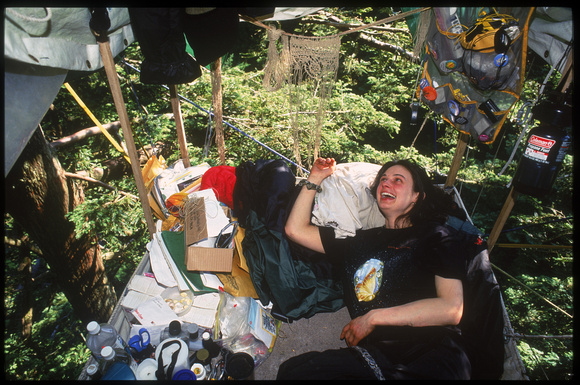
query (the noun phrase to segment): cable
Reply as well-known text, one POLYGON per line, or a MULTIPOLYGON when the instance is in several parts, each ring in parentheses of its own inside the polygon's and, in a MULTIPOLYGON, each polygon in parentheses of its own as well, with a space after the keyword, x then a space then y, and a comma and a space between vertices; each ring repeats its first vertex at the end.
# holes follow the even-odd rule
MULTIPOLYGON (((302 170, 309 175, 309 171, 292 161, 290 159, 279 153, 265 144, 259 141, 243 131, 227 122, 223 121, 224 124, 245 136, 279 157, 283 159, 293 165, 302 170)), ((177 96, 204 112, 215 118, 215 114, 209 111, 198 105, 194 102, 186 98, 180 94, 177 96)), ((140 72, 139 70, 127 63, 126 65, 136 71, 140 72)), ((169 90, 169 86, 161 85, 165 89, 169 90)))

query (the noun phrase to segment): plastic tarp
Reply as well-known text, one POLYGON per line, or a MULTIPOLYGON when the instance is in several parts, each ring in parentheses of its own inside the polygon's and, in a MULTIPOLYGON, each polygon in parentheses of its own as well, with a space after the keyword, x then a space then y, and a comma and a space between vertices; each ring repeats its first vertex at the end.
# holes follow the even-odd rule
POLYGON ((528 47, 539 55, 559 72, 565 67, 567 59, 564 55, 569 44, 573 40, 574 34, 572 8, 564 7, 536 7, 535 13, 530 25, 528 36, 528 47))
MULTIPOLYGON (((5 8, 4 25, 5 91, 5 128, 4 175, 6 176, 38 126, 64 82, 69 71, 77 71, 89 73, 103 67, 98 44, 89 26, 91 15, 88 8, 13 7, 5 8)), ((135 41, 127 8, 107 8, 111 25, 109 29, 109 42, 113 56, 117 55, 135 41)), ((266 20, 289 20, 299 18, 323 8, 276 8, 273 16, 266 20)))
MULTIPOLYGON (((91 16, 89 8, 6 8, 5 15, 4 56, 24 63, 49 67, 81 71, 95 71, 103 66, 98 44, 89 26, 91 16)), ((108 36, 113 56, 118 54, 134 41, 133 33, 130 24, 129 14, 127 8, 109 8, 108 12, 111 23, 108 36)))
MULTIPOLYGON (((58 93, 69 71, 94 71, 103 67, 98 44, 89 26, 91 16, 88 8, 56 8, 29 7, 25 8, 6 8, 4 24, 5 90, 5 128, 4 175, 7 175, 58 93)), ((110 21, 109 42, 114 57, 134 41, 127 8, 108 8, 110 21)))

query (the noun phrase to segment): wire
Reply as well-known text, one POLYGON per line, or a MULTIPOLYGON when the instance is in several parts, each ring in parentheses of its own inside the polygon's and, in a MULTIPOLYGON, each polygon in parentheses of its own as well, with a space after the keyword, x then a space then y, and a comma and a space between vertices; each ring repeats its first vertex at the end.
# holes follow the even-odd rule
POLYGON ((573 319, 573 316, 568 313, 567 312, 556 305, 543 296, 538 293, 533 289, 503 270, 496 265, 492 263, 491 262, 492 267, 514 281, 519 284, 523 287, 528 290, 533 294, 537 296, 549 304, 553 307, 561 312, 567 316, 573 319))
MULTIPOLYGON (((536 225, 541 225, 559 222, 573 219, 573 217, 572 216, 568 217, 560 218, 544 222, 532 223, 527 225, 516 227, 515 228, 502 230, 501 233, 505 233, 520 230, 536 225)), ((485 234, 485 236, 489 236, 489 234, 485 234)))
MULTIPOLYGON (((259 141, 243 131, 227 122, 223 121, 224 124, 245 136, 256 143, 265 148, 269 151, 293 165, 302 170, 309 175, 309 170, 306 169, 292 161, 290 159, 271 148, 265 144, 259 141)), ((215 114, 205 109, 189 99, 185 97, 178 93, 178 97, 194 106, 204 112, 215 118, 215 114)), ((141 72, 136 68, 127 63, 126 65, 136 71, 141 72)), ((169 90, 169 87, 162 85, 160 86, 168 90, 169 90)))

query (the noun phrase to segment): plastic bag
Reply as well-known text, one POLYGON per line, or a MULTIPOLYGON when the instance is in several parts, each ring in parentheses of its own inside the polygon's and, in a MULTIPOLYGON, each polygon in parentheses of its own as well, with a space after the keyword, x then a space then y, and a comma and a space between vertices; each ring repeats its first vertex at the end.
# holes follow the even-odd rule
POLYGON ((236 297, 224 292, 218 313, 218 318, 216 324, 216 334, 221 337, 219 341, 222 347, 234 353, 244 352, 250 355, 254 360, 254 366, 257 367, 269 356, 270 352, 268 348, 264 342, 254 336, 248 320, 252 298, 248 297, 236 297))

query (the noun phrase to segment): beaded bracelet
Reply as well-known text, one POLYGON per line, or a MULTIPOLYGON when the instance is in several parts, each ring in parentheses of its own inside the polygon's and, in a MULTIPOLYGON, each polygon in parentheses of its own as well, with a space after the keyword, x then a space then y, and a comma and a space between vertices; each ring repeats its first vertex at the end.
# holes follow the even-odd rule
POLYGON ((323 192, 322 191, 322 189, 320 186, 308 181, 304 179, 298 183, 298 186, 307 186, 305 187, 309 190, 315 190, 319 193, 323 192))

